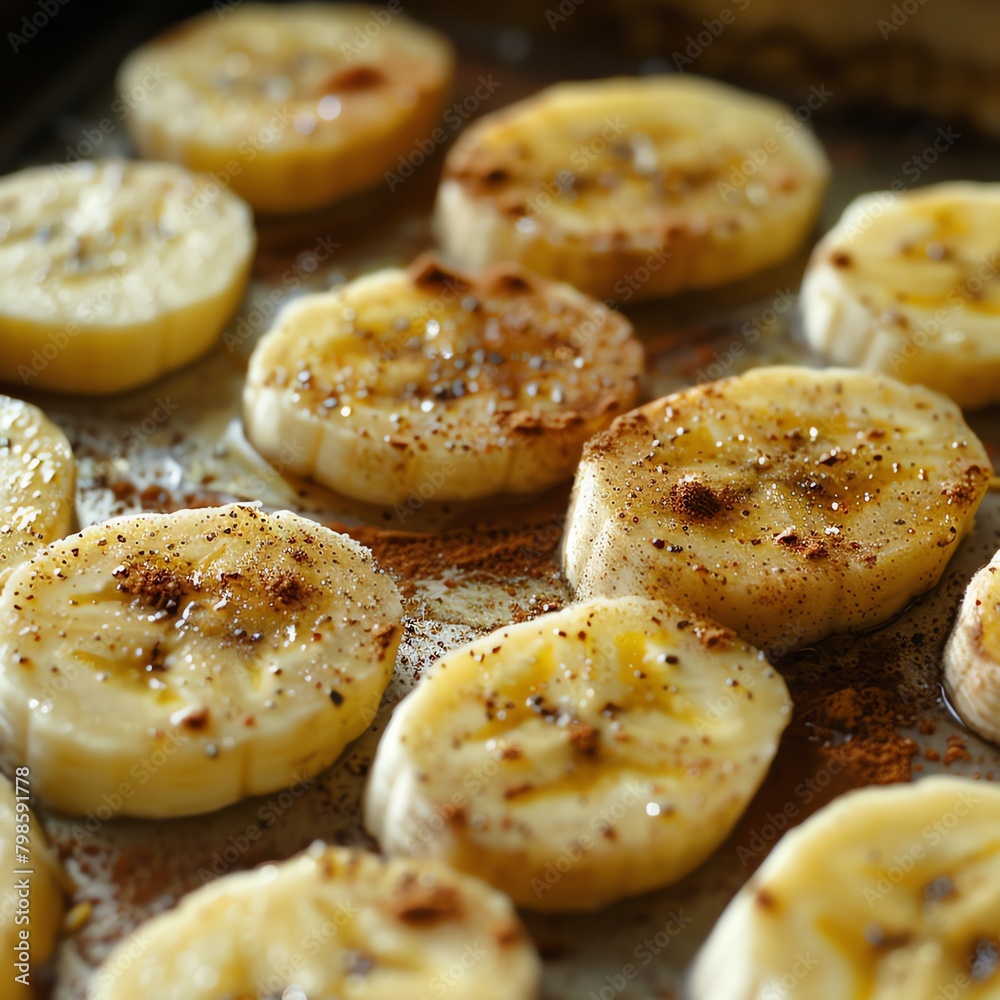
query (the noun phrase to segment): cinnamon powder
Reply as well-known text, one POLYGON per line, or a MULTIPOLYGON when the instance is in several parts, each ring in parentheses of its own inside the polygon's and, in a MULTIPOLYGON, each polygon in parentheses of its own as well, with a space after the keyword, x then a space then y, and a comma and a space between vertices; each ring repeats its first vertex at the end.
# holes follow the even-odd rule
MULTIPOLYGON (((837 790, 911 780, 911 762, 920 749, 914 740, 900 733, 900 728, 917 726, 924 717, 919 707, 901 695, 886 662, 860 663, 851 656, 850 669, 826 671, 818 678, 812 670, 800 668, 794 653, 778 665, 786 677, 794 703, 793 719, 779 754, 811 761, 810 768, 821 768, 833 761, 838 775, 837 790)), ((482 575, 501 580, 552 578, 558 571, 557 551, 561 535, 562 518, 552 517, 537 523, 486 527, 474 524, 433 535, 375 528, 334 525, 373 550, 379 565, 392 573, 405 587, 406 581, 448 578, 450 574, 482 575)))
POLYGON ((914 740, 900 733, 898 729, 916 725, 917 708, 892 689, 865 683, 841 687, 816 687, 812 680, 796 683, 796 678, 789 678, 795 708, 791 730, 801 738, 812 740, 824 756, 835 756, 846 768, 845 776, 853 786, 910 781, 912 760, 920 748, 914 740))
POLYGON ((561 524, 556 518, 537 524, 497 527, 469 526, 437 534, 423 534, 361 526, 329 525, 336 530, 344 531, 372 550, 379 565, 401 580, 434 579, 458 571, 464 574, 485 574, 503 580, 547 578, 558 572, 555 557, 561 535, 561 524))

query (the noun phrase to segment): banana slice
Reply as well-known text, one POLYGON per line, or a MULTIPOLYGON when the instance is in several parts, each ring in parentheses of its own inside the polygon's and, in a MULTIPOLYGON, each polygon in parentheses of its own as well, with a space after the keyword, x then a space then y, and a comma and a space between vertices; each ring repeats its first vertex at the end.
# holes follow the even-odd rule
POLYGON ((206 177, 197 177, 174 165, 103 160, 63 167, 30 168, 0 180, 0 213, 10 218, 11 228, 0 244, 0 380, 51 390, 85 394, 112 393, 139 386, 206 353, 243 297, 256 239, 247 205, 206 177))
POLYGON ((282 788, 324 770, 370 722, 391 674, 401 631, 401 601, 392 579, 374 569, 371 553, 353 540, 286 511, 266 515, 251 506, 233 506, 117 518, 55 543, 13 572, 0 598, 0 745, 6 760, 31 767, 33 792, 46 804, 74 814, 103 810, 138 816, 172 816, 210 811, 246 796, 282 788))
POLYGON ((441 35, 394 13, 361 5, 286 4, 243 4, 229 8, 222 17, 212 10, 175 27, 130 55, 118 73, 119 98, 128 108, 127 124, 134 146, 145 157, 175 161, 211 174, 263 212, 290 212, 319 207, 377 183, 402 162, 422 162, 440 129, 440 114, 452 84, 454 58, 449 42, 441 35))
POLYGON ((244 419, 248 438, 264 457, 281 458, 292 472, 310 477, 346 495, 373 503, 402 503, 412 496, 448 500, 537 491, 571 477, 586 439, 637 402, 644 353, 626 318, 564 285, 556 285, 511 265, 497 266, 475 276, 445 270, 433 258, 424 257, 405 270, 387 269, 357 280, 338 291, 304 297, 286 309, 251 357, 244 398, 244 419))
POLYGON ((376 753, 366 797, 366 826, 388 853, 433 857, 503 888, 518 905, 543 910, 590 910, 673 882, 705 860, 726 837, 764 778, 792 707, 785 684, 760 653, 723 629, 643 598, 591 601, 499 630, 445 656, 394 713, 376 753))
POLYGON ((818 215, 830 168, 818 142, 789 109, 772 101, 701 78, 683 75, 562 84, 477 121, 462 134, 447 156, 437 204, 437 227, 446 252, 467 267, 481 267, 493 261, 514 260, 601 298, 640 299, 723 284, 755 273, 787 258, 802 243, 818 215))
POLYGON ((660 399, 624 416, 588 444, 577 475, 563 545, 564 569, 579 597, 635 593, 672 600, 724 624, 758 646, 779 652, 835 633, 879 625, 898 613, 910 600, 936 584, 959 541, 970 529, 991 475, 987 453, 954 404, 938 394, 886 378, 844 369, 817 370, 779 366, 762 368, 660 399))
POLYGON ((30 809, 28 802, 33 789, 29 775, 24 767, 18 767, 13 782, 0 774, 0 855, 3 859, 0 880, 0 945, 3 949, 5 983, 4 996, 17 996, 17 988, 5 985, 13 981, 22 986, 36 981, 31 969, 47 962, 52 955, 64 912, 63 886, 65 879, 55 855, 47 843, 40 825, 30 809))
POLYGON ((770 1000, 777 997, 816 1000, 942 1000, 959 997, 996 998, 1000 989, 1000 789, 988 782, 933 776, 914 785, 878 786, 846 794, 785 836, 723 914, 695 962, 688 994, 692 1000, 770 1000))
POLYGON ((0 395, 0 590, 15 567, 32 556, 37 549, 70 533, 75 513, 75 462, 69 443, 60 428, 50 421, 41 410, 23 401, 0 395))
POLYGON ((946 183, 902 193, 882 192, 864 195, 849 205, 838 223, 817 245, 803 282, 801 299, 805 339, 828 361, 886 373, 908 383, 921 384, 944 393, 965 408, 978 407, 1000 401, 1000 341, 995 332, 1000 307, 1000 184, 946 183))
POLYGON ((478 881, 435 864, 402 859, 385 860, 367 852, 316 844, 298 857, 251 872, 229 875, 188 895, 175 910, 153 918, 114 950, 95 976, 93 1000, 204 1000, 283 997, 287 1000, 391 1000, 448 995, 451 1000, 535 1000, 540 988, 540 961, 508 899, 478 881))
POLYGON ((944 676, 946 688, 952 704, 969 727, 988 740, 1000 744, 1000 551, 989 564, 976 573, 967 589, 953 629, 944 652, 944 676))

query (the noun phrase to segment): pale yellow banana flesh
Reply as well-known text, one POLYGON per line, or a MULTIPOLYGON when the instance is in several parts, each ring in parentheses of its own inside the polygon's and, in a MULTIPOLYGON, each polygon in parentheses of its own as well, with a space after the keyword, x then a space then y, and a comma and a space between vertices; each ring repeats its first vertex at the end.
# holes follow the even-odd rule
POLYGON ((501 265, 474 276, 445 268, 426 256, 406 270, 389 269, 358 279, 339 291, 303 297, 284 311, 252 355, 244 397, 244 423, 249 440, 261 454, 356 499, 383 504, 405 503, 412 497, 439 501, 538 491, 571 478, 585 441, 637 401, 644 351, 626 318, 564 285, 555 284, 512 265, 501 265))
POLYGON ((133 52, 117 75, 120 99, 130 107, 126 125, 141 156, 178 162, 209 174, 264 212, 290 212, 319 207, 383 181, 383 174, 412 159, 441 126, 440 113, 452 84, 454 58, 449 42, 436 32, 384 10, 353 4, 243 4, 226 11, 223 18, 211 10, 174 28, 133 52))
POLYGON ((993 743, 1000 743, 1000 552, 988 564, 975 574, 966 591, 944 653, 944 679, 951 703, 969 727, 993 743))
POLYGON ((70 533, 74 521, 76 468, 71 448, 63 432, 38 407, 0 394, 0 589, 16 566, 49 543, 70 533))
POLYGON ((499 260, 514 260, 596 296, 626 301, 724 284, 747 276, 789 257, 804 240, 819 211, 830 168, 823 151, 807 127, 781 104, 705 79, 687 75, 615 79, 558 85, 475 122, 449 151, 438 196, 436 222, 443 249, 457 261, 474 268, 499 260))
POLYGON ((779 652, 837 633, 875 626, 893 617, 914 597, 936 584, 962 537, 968 532, 991 475, 989 457, 955 405, 941 395, 884 377, 845 369, 818 370, 780 366, 759 368, 742 375, 690 389, 649 404, 621 418, 587 445, 577 474, 563 545, 563 567, 578 596, 641 594, 672 601, 719 621, 756 645, 779 652))
POLYGON ((208 1000, 277 997, 331 1000, 337 997, 379 1000, 448 996, 456 1000, 535 1000, 539 994, 540 962, 509 900, 480 882, 433 863, 396 859, 386 861, 366 852, 317 844, 296 858, 247 873, 226 876, 183 899, 175 910, 152 919, 115 950, 95 975, 93 1000, 208 1000))
POLYGON ((73 165, 29 168, 0 180, 0 213, 10 218, 11 229, 0 243, 0 380, 48 390, 90 395, 122 391, 151 381, 194 360, 209 349, 242 298, 256 241, 249 206, 214 182, 173 165, 101 160, 73 165))
POLYGON ((1000 185, 963 182, 934 185, 900 193, 890 191, 864 195, 848 206, 839 222, 817 245, 804 280, 801 299, 806 340, 829 362, 860 367, 943 392, 964 408, 977 407, 1000 401, 1000 339, 996 335, 1000 297, 1000 185))
POLYGON ((1000 790, 990 782, 933 776, 911 785, 879 786, 845 794, 783 838, 765 862, 724 912, 695 962, 688 993, 692 1000, 770 1000, 775 997, 807 1000, 942 1000, 963 997, 992 1000, 1000 993, 1000 790))
POLYGON ((289 512, 264 514, 251 506, 232 505, 166 514, 139 514, 92 526, 48 547, 13 573, 0 597, 0 751, 6 764, 30 766, 33 791, 44 804, 78 815, 95 812, 158 817, 208 812, 246 796, 284 788, 324 770, 370 724, 391 674, 401 633, 401 599, 391 579, 375 569, 370 552, 352 540, 289 512))
POLYGON ((587 602, 491 633, 445 656, 395 712, 378 748, 366 795, 366 825, 387 853, 435 858, 483 878, 509 893, 519 906, 542 910, 593 910, 618 899, 667 885, 698 866, 725 839, 766 774, 792 709, 784 682, 758 651, 718 627, 647 599, 624 598, 587 602))

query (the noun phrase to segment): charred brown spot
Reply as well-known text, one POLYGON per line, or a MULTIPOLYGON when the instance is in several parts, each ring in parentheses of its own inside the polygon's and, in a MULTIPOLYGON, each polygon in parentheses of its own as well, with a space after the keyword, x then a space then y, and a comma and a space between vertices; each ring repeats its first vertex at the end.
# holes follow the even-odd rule
POLYGON ((531 792, 535 786, 529 782, 523 783, 506 789, 504 793, 504 798, 510 800, 531 792))
POLYGON ((149 661, 146 665, 145 669, 149 672, 165 672, 168 668, 166 664, 164 653, 160 642, 156 642, 151 652, 149 661))
POLYGON ((170 615, 175 615, 185 594, 194 589, 187 578, 170 567, 149 562, 145 563, 122 564, 113 571, 113 575, 118 579, 117 588, 120 592, 139 600, 145 605, 157 611, 163 611, 170 615))
POLYGON ((494 168, 484 175, 484 181, 490 184, 501 184, 510 179, 510 173, 502 168, 494 168))
POLYGON ((973 502, 980 492, 988 477, 978 465, 972 465, 967 469, 959 480, 949 484, 941 491, 943 496, 951 503, 968 506, 973 502))
POLYGON ((913 934, 907 931, 889 931, 877 925, 869 925, 865 930, 864 935, 867 942, 877 951, 884 952, 895 950, 906 946, 912 940, 913 934))
POLYGON ((513 746, 508 746, 503 749, 501 753, 501 759, 506 760, 514 760, 519 759, 522 755, 521 750, 513 746))
POLYGON ((725 508, 724 497, 707 485, 696 480, 686 479, 672 484, 668 494, 668 502, 671 509, 678 517, 695 521, 708 521, 717 516, 725 508))
POLYGON ((716 626, 708 626, 700 629, 698 633, 698 638, 701 644, 710 649, 713 649, 721 645, 726 646, 733 640, 733 635, 729 630, 716 626))
POLYGON ((820 536, 814 532, 810 532, 807 536, 801 537, 794 529, 786 529, 775 536, 775 542, 811 560, 817 560, 827 557, 829 550, 826 541, 820 536))
POLYGON ((501 947, 507 947, 515 944, 522 940, 524 936, 522 928, 518 925, 514 924, 510 924, 497 930, 495 935, 497 943, 501 947))
POLYGON ((379 657, 383 657, 391 647, 397 631, 397 627, 393 624, 385 623, 374 628, 371 632, 379 657))
POLYGON ((471 287, 470 281, 464 276, 443 266, 434 255, 424 255, 416 260, 410 267, 410 276, 414 285, 421 288, 437 291, 444 288, 450 288, 462 293, 469 291, 471 287))
POLYGON ((562 411, 544 410, 536 413, 529 410, 517 409, 515 410, 499 410, 492 416, 493 424, 508 433, 528 436, 540 434, 547 431, 562 432, 577 426, 585 420, 577 410, 566 410, 562 411))
POLYGON ((850 267, 852 265, 853 261, 848 253, 841 251, 837 251, 832 254, 830 258, 831 262, 835 267, 844 268, 850 267))
POLYGON ((448 920, 459 920, 463 913, 459 895, 453 887, 442 885, 423 887, 419 883, 407 881, 401 888, 394 915, 402 922, 413 925, 428 926, 448 920))
POLYGON ((492 285, 497 294, 526 294, 535 290, 535 286, 525 275, 512 271, 502 271, 494 277, 492 285))
POLYGON ((763 909, 771 911, 777 909, 777 901, 773 894, 765 888, 761 888, 756 894, 755 899, 756 904, 763 909))
POLYGON ((305 604, 313 593, 314 588, 306 583, 298 574, 287 571, 278 571, 265 580, 268 593, 274 602, 288 607, 305 604))
POLYGON ((572 724, 569 729, 569 741, 575 751, 588 755, 592 755, 596 753, 601 738, 598 730, 586 724, 577 722, 572 724))
POLYGON ((325 92, 334 91, 356 91, 373 89, 385 83, 387 78, 383 72, 373 66, 360 65, 355 67, 348 68, 333 74, 326 80, 323 88, 325 92))
POLYGON ((202 731, 208 726, 209 720, 209 710, 204 708, 190 710, 182 719, 181 722, 182 727, 194 731, 202 731))

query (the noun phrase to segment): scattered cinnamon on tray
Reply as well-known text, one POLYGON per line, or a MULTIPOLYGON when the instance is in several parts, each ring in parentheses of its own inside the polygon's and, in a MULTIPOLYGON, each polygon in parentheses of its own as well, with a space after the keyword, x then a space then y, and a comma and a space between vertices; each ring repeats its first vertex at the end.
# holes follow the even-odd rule
POLYGON ((344 531, 372 550, 380 566, 407 580, 437 578, 459 570, 465 573, 486 573, 501 579, 546 578, 557 572, 554 556, 561 536, 561 525, 554 519, 543 523, 505 527, 466 526, 439 534, 424 534, 359 526, 329 525, 337 530, 344 531))

